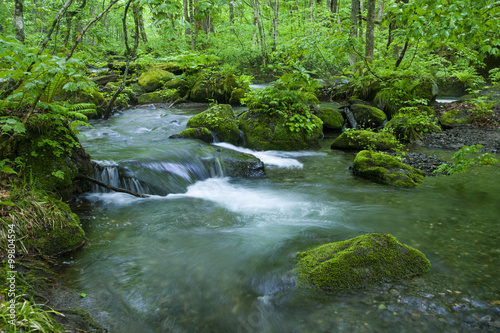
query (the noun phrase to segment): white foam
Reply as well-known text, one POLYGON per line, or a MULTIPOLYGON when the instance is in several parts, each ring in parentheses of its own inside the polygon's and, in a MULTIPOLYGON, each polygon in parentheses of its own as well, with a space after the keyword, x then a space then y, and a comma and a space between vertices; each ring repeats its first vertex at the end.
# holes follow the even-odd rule
MULTIPOLYGON (((296 168, 300 169, 303 168, 303 164, 297 160, 288 156, 292 156, 293 153, 281 151, 256 151, 242 147, 238 147, 228 143, 223 142, 221 143, 215 143, 214 145, 233 150, 253 155, 258 158, 267 166, 273 166, 281 168, 296 168)), ((300 156, 306 156, 307 152, 303 152, 303 155, 300 154, 300 152, 294 152, 295 156, 299 157, 300 156)))

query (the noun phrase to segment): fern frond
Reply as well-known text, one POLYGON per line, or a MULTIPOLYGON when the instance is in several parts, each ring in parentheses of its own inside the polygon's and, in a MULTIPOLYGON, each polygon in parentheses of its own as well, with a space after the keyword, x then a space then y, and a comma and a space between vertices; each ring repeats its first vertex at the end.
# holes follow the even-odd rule
POLYGON ((61 73, 57 73, 54 77, 52 81, 50 81, 45 90, 43 96, 42 94, 41 100, 50 103, 54 102, 53 101, 53 99, 58 90, 60 90, 64 83, 66 82, 67 78, 61 73))

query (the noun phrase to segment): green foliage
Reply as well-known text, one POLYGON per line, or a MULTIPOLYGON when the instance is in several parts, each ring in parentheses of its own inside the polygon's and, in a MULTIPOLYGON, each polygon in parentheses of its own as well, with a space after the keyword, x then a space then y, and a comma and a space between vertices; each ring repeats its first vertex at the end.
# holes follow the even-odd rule
POLYGON ((428 113, 417 107, 405 107, 400 109, 398 113, 388 122, 384 130, 394 134, 399 140, 410 141, 421 138, 424 133, 431 133, 440 132, 441 128, 436 123, 436 119, 434 115, 429 115, 428 113))
POLYGON ((317 127, 312 118, 313 114, 307 104, 309 102, 304 95, 295 90, 281 89, 277 87, 267 87, 269 88, 255 90, 250 93, 247 98, 242 100, 250 109, 262 111, 270 115, 276 115, 287 119, 287 124, 291 132, 297 132, 304 130, 308 132, 311 132, 317 127))
POLYGON ((457 173, 463 173, 468 169, 473 166, 482 165, 492 165, 500 162, 492 154, 488 153, 483 153, 479 155, 482 145, 475 145, 469 146, 465 145, 465 146, 455 153, 452 158, 453 161, 451 165, 449 164, 443 164, 436 169, 433 173, 445 173, 449 175, 457 173))

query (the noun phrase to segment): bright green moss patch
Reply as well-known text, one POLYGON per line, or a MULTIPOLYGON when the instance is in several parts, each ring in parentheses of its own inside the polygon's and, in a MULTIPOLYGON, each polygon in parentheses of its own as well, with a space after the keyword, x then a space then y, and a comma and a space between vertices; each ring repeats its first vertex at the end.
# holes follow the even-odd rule
POLYGON ((344 119, 341 113, 338 109, 332 108, 323 108, 316 111, 315 110, 315 115, 319 117, 323 122, 323 126, 325 129, 340 130, 343 128, 344 123, 344 119))
POLYGON ((365 128, 376 128, 382 126, 384 122, 387 118, 386 114, 381 110, 377 108, 367 105, 359 104, 351 105, 350 109, 359 125, 365 128))
POLYGON ((372 148, 379 150, 387 150, 398 147, 399 142, 392 134, 385 132, 374 132, 362 130, 357 131, 347 131, 343 133, 336 139, 332 142, 331 147, 333 149, 360 150, 372 148))
POLYGON ((212 143, 213 141, 213 136, 209 129, 208 129, 204 127, 199 127, 195 128, 188 128, 184 130, 177 134, 171 135, 170 138, 176 139, 180 138, 181 139, 196 139, 201 140, 208 143, 212 143))
POLYGON ((396 157, 381 153, 365 150, 360 152, 359 152, 354 161, 353 167, 353 171, 355 174, 368 179, 385 184, 407 188, 411 188, 416 186, 425 179, 425 173, 422 171, 400 162, 396 157))
POLYGON ((218 139, 223 142, 227 142, 233 144, 237 144, 240 135, 237 121, 231 106, 226 104, 214 105, 209 109, 189 119, 186 125, 191 128, 204 127, 214 132, 218 139))
POLYGON ((321 119, 313 115, 310 116, 312 126, 310 131, 303 127, 298 131, 291 131, 288 119, 279 114, 270 114, 264 111, 256 110, 251 110, 244 113, 240 118, 240 127, 244 133, 245 139, 246 147, 259 150, 277 150, 292 151, 306 149, 310 148, 318 144, 323 134, 323 125, 321 119))
POLYGON ((374 233, 356 237, 352 239, 327 244, 308 251, 296 254, 299 261, 297 266, 299 273, 299 284, 306 286, 313 286, 320 289, 327 290, 359 288, 364 288, 375 284, 413 277, 424 273, 430 270, 430 263, 422 252, 400 243, 391 235, 374 233))
POLYGON ((462 126, 468 124, 472 123, 472 118, 468 116, 466 112, 461 110, 458 110, 454 109, 456 110, 451 110, 442 114, 440 121, 443 127, 446 127, 450 128, 462 126))

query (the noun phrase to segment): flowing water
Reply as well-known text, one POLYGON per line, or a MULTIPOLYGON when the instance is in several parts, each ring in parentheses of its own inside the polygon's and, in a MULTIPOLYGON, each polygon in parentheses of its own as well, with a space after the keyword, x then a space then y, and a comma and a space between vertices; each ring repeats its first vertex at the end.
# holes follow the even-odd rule
POLYGON ((122 193, 87 192, 81 199, 87 208, 79 212, 89 243, 69 259, 63 274, 66 286, 87 296, 73 305, 85 308, 112 332, 418 332, 441 331, 456 332, 478 330, 497 332, 500 321, 500 232, 498 218, 500 211, 500 174, 497 168, 486 168, 463 175, 447 177, 427 177, 423 184, 415 189, 399 189, 378 184, 353 176, 348 169, 356 153, 330 150, 332 135, 327 135, 318 149, 296 152, 256 152, 222 143, 216 145, 254 154, 266 164, 266 176, 259 178, 231 178, 226 176, 215 158, 208 153, 205 144, 192 140, 169 139, 169 135, 182 131, 189 117, 207 108, 200 106, 171 109, 130 109, 105 121, 92 122, 92 128, 82 130, 84 147, 101 166, 101 178, 136 191, 154 194, 149 198, 138 198, 122 193), (430 273, 414 279, 375 286, 369 289, 329 293, 295 286, 295 253, 326 243, 346 239, 370 232, 390 233, 400 241, 423 251, 432 263, 430 273))

